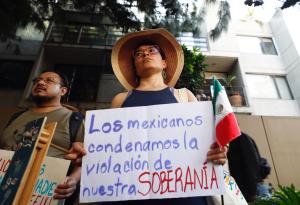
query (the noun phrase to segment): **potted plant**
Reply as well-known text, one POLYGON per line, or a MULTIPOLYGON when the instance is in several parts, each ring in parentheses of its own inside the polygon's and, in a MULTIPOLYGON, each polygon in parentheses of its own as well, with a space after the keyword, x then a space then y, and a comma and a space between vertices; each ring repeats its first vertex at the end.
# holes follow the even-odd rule
POLYGON ((242 96, 241 96, 239 91, 234 90, 232 86, 232 82, 236 79, 236 76, 232 75, 227 75, 227 76, 222 78, 223 82, 224 82, 226 87, 227 87, 229 92, 228 93, 228 97, 230 102, 232 106, 239 107, 237 106, 242 106, 242 96))

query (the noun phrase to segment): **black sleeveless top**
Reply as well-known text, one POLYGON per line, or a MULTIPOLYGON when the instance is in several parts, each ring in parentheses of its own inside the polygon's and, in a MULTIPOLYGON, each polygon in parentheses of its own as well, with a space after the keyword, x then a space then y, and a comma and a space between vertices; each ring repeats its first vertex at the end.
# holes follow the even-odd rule
POLYGON ((154 105, 163 104, 176 103, 178 102, 175 97, 173 93, 173 88, 168 87, 161 90, 155 91, 148 91, 132 90, 124 102, 121 107, 128 107, 143 106, 154 105))
MULTIPOLYGON (((143 106, 163 104, 178 103, 173 93, 174 89, 168 87, 161 90, 155 91, 148 91, 132 90, 124 102, 121 107, 126 107, 143 106)), ((207 205, 205 197, 189 197, 187 198, 177 198, 161 199, 139 200, 124 201, 114 202, 105 202, 100 204, 107 205, 207 205)))

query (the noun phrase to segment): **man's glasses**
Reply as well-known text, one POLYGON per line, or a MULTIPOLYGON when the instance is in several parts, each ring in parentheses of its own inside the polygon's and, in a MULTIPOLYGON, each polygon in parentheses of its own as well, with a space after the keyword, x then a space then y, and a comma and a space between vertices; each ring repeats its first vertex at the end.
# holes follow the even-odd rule
POLYGON ((150 55, 154 55, 160 52, 160 49, 158 45, 155 45, 151 46, 145 49, 139 49, 133 52, 133 58, 138 59, 136 58, 141 58, 145 56, 145 51, 150 55))
POLYGON ((56 79, 57 78, 50 77, 44 78, 38 77, 36 78, 35 78, 32 80, 33 84, 36 84, 40 82, 41 81, 45 82, 47 84, 58 84, 62 85, 60 81, 59 83, 56 79))

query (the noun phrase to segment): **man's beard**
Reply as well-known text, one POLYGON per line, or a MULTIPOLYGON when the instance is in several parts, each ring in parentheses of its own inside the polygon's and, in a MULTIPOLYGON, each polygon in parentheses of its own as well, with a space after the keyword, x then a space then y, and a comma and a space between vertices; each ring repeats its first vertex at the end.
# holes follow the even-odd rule
POLYGON ((46 96, 33 96, 31 93, 31 98, 35 104, 39 106, 39 105, 43 105, 43 104, 52 100, 53 98, 54 97, 46 96))

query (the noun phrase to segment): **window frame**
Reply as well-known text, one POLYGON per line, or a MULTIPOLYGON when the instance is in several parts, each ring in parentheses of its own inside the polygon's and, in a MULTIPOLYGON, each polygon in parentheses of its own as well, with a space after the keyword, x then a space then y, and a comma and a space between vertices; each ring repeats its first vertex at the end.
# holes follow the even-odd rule
MULTIPOLYGON (((255 97, 251 96, 250 91, 249 94, 251 98, 262 99, 279 100, 294 100, 294 97, 289 84, 286 78, 286 75, 279 75, 269 74, 271 75, 266 74, 248 73, 246 73, 246 76, 250 75, 257 76, 268 76, 270 77, 272 81, 278 97, 276 98, 259 97, 255 97), (290 99, 283 98, 283 96, 282 96, 278 85, 276 81, 276 78, 279 77, 283 78, 286 84, 286 86, 291 97, 290 99)), ((247 82, 249 88, 249 81, 247 78, 247 82)))
POLYGON ((262 55, 273 56, 279 56, 279 52, 275 41, 274 38, 275 37, 269 36, 261 36, 245 35, 241 35, 237 34, 236 37, 237 37, 237 41, 239 46, 239 50, 241 53, 250 54, 262 55), (244 51, 245 50, 241 48, 241 45, 239 38, 242 37, 255 38, 260 40, 260 43, 263 42, 262 39, 270 39, 272 41, 275 51, 276 54, 266 54, 264 53, 262 48, 260 44, 258 45, 260 48, 260 53, 256 52, 252 52, 244 51))

